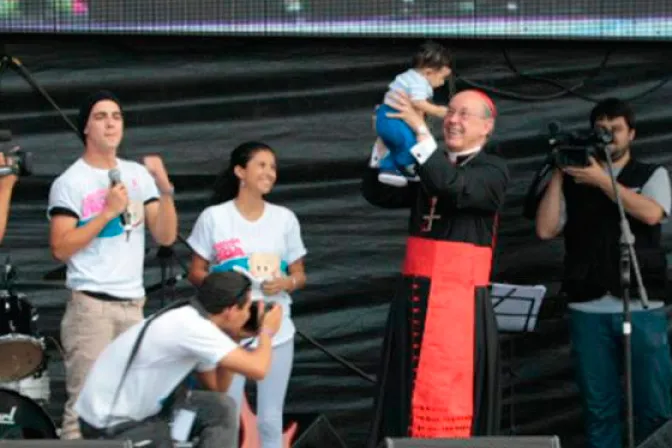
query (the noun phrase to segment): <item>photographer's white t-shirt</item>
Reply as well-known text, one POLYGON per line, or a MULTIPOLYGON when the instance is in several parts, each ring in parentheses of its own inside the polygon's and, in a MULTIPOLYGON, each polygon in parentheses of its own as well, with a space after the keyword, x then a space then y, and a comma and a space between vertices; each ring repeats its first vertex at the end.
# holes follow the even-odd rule
MULTIPOLYGON (((146 204, 159 198, 158 189, 153 178, 144 166, 135 162, 117 159, 117 167, 121 174, 121 179, 128 191, 132 230, 128 240, 119 216, 111 220, 95 238, 85 247, 77 252, 68 260, 66 286, 73 290, 99 292, 109 294, 119 298, 136 299, 144 297, 143 278, 145 250, 145 223, 144 208, 146 204)), ((104 210, 106 196, 110 187, 109 170, 92 167, 80 158, 55 180, 51 186, 47 214, 49 218, 59 214, 71 216, 77 220, 77 227, 82 226, 100 214, 104 210)))
POLYGON ((85 422, 100 429, 133 420, 138 421, 157 414, 162 408, 165 401, 179 384, 195 369, 200 372, 209 371, 215 368, 220 361, 239 346, 209 320, 200 315, 194 307, 186 305, 166 312, 152 321, 144 335, 139 348, 120 390, 118 400, 112 410, 113 399, 125 369, 133 347, 146 320, 134 325, 111 342, 98 357, 89 373, 74 409, 85 422))
MULTIPOLYGON (((279 267, 280 275, 286 275, 288 266, 305 256, 307 252, 302 240, 299 221, 294 213, 287 208, 266 202, 262 216, 254 222, 248 221, 240 213, 232 200, 205 209, 198 218, 190 236, 188 242, 196 253, 209 262, 211 272, 226 271, 233 270, 235 266, 239 266, 253 273, 263 270, 264 266, 279 267)), ((283 309, 283 319, 280 329, 273 339, 273 345, 276 346, 293 338, 295 330, 291 317, 291 296, 284 291, 273 296, 263 297, 264 300, 278 303, 283 309)))

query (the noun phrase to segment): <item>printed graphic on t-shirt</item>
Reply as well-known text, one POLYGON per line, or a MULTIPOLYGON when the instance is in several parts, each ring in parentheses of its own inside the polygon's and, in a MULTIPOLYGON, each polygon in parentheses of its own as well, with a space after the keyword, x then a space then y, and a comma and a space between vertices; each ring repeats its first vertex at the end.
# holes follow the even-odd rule
POLYGON ((276 254, 270 253, 253 253, 248 258, 249 271, 256 279, 270 279, 280 277, 282 266, 280 257, 276 254))
POLYGON ((243 252, 240 239, 236 238, 232 238, 214 244, 215 262, 211 265, 210 272, 218 272, 231 271, 235 266, 239 266, 250 272, 256 279, 268 279, 281 276, 282 273, 288 273, 288 263, 281 259, 279 255, 272 253, 257 252, 247 255, 243 252))
MULTIPOLYGON (((102 188, 85 195, 82 201, 81 208, 81 219, 78 223, 78 226, 83 226, 102 212, 105 206, 108 189, 102 188)), ((128 211, 131 217, 131 226, 134 228, 142 224, 144 220, 144 202, 129 198, 128 211)), ((101 231, 98 236, 100 238, 108 238, 118 236, 124 234, 124 229, 120 215, 109 222, 101 231)), ((129 191, 129 195, 136 192, 140 194, 140 188, 137 180, 133 178, 129 191)))

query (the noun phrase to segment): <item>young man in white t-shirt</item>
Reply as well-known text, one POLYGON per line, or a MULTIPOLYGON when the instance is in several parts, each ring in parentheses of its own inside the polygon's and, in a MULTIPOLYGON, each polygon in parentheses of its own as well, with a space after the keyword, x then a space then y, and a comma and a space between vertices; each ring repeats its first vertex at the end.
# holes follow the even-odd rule
POLYGON ((75 439, 80 437, 77 419, 73 406, 88 371, 100 352, 118 335, 143 318, 144 295, 143 278, 145 246, 145 222, 157 244, 168 246, 175 241, 177 234, 177 216, 173 199, 173 188, 159 156, 145 156, 144 165, 117 158, 117 149, 123 136, 123 113, 118 100, 111 92, 102 91, 90 96, 79 111, 79 131, 85 146, 84 154, 52 183, 49 199, 48 214, 50 221, 50 244, 53 257, 68 264, 66 285, 72 292, 61 325, 61 341, 65 352, 66 388, 68 395, 63 420, 62 439, 75 439), (118 170, 120 181, 113 185, 114 169, 118 170))
POLYGON ((192 303, 167 309, 141 323, 136 324, 113 341, 101 354, 90 371, 75 407, 80 416, 80 424, 84 438, 130 440, 135 444, 148 440, 155 447, 172 447, 170 424, 176 411, 185 408, 196 412, 193 436, 199 437, 198 448, 233 448, 237 441, 237 428, 235 403, 215 392, 226 392, 234 372, 256 380, 262 380, 271 366, 272 337, 279 329, 282 318, 282 308, 277 306, 261 316, 257 347, 249 351, 240 348, 237 343, 243 336, 243 327, 250 317, 251 306, 250 281, 239 273, 229 271, 209 274, 200 288, 196 299, 192 303), (204 390, 191 390, 185 401, 176 398, 185 379, 194 369, 204 390), (147 326, 133 359, 131 355, 142 329, 147 326), (128 365, 127 376, 122 377, 128 365))

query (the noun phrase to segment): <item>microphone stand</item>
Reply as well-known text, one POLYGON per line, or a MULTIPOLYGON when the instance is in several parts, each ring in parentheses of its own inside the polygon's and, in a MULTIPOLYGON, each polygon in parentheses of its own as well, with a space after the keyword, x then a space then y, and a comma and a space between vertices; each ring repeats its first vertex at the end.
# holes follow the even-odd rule
POLYGON ((175 254, 171 246, 161 246, 158 250, 156 255, 159 260, 161 276, 161 281, 158 283, 145 288, 146 296, 158 290, 161 290, 161 304, 160 308, 163 309, 167 298, 170 294, 170 300, 174 301, 176 297, 175 285, 180 281, 188 277, 188 268, 175 254), (183 268, 183 274, 174 274, 173 263, 173 259, 183 268))
POLYGON ((166 299, 168 295, 167 286, 170 286, 171 299, 169 300, 173 301, 175 297, 175 290, 174 285, 167 285, 167 273, 172 279, 173 274, 172 258, 174 254, 172 248, 165 246, 161 246, 158 250, 156 255, 159 260, 161 276, 161 309, 164 308, 166 299))
MULTIPOLYGON (((296 333, 309 343, 347 369, 369 382, 375 383, 375 378, 369 375, 355 365, 336 354, 331 352, 325 347, 313 338, 302 331, 298 327, 295 322, 296 333)), ((194 254, 194 250, 185 238, 178 234, 177 239, 188 248, 191 253, 194 254)), ((188 268, 181 263, 180 263, 185 271, 188 272, 188 268)), ((179 258, 175 257, 179 261, 179 258)))
POLYGON ((4 284, 5 289, 8 293, 10 297, 14 297, 14 281, 16 280, 17 274, 15 269, 11 263, 9 254, 6 258, 2 279, 4 284))
POLYGON ((620 242, 620 273, 622 289, 623 311, 623 321, 622 330, 624 345, 624 350, 626 401, 627 434, 628 448, 635 448, 634 441, 634 420, 632 374, 632 359, 631 336, 632 331, 630 302, 631 268, 634 271, 641 301, 644 309, 648 309, 649 305, 646 291, 643 282, 634 246, 635 238, 630 228, 618 190, 610 149, 605 145, 604 152, 620 218, 620 227, 621 231, 620 242))
POLYGON ((72 131, 79 137, 79 132, 76 126, 60 108, 47 92, 40 86, 29 71, 25 67, 19 59, 6 53, 5 49, 5 45, 0 45, 0 76, 7 69, 12 69, 19 75, 37 92, 54 108, 72 131))

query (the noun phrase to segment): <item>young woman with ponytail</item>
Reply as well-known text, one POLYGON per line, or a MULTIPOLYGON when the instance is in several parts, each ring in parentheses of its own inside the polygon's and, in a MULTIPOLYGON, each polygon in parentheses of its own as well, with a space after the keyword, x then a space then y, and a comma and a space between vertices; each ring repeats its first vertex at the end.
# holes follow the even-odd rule
MULTIPOLYGON (((283 435, 283 406, 293 362, 295 328, 290 318, 291 293, 303 287, 306 281, 303 259, 306 254, 297 217, 290 209, 264 201, 264 196, 270 192, 275 183, 277 175, 275 152, 267 145, 260 142, 247 142, 240 145, 231 153, 229 166, 220 174, 215 184, 210 206, 201 213, 188 240, 195 252, 190 268, 189 280, 198 287, 210 271, 232 270, 237 265, 254 273, 259 267, 270 268, 268 279, 263 283, 261 293, 255 299, 275 302, 283 308, 283 321, 280 329, 273 339, 273 353, 271 369, 265 379, 257 383, 257 414, 258 428, 263 448, 281 448, 283 435)), ((228 393, 236 402, 240 411, 244 391, 245 379, 237 374, 233 379, 228 393)))

